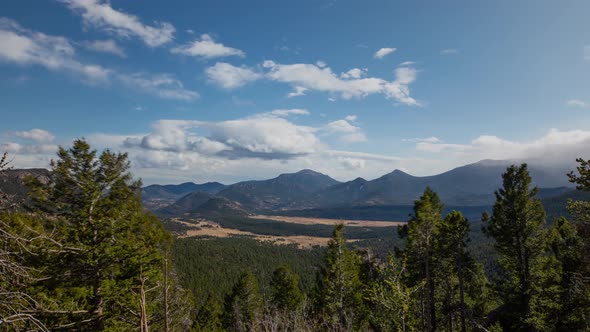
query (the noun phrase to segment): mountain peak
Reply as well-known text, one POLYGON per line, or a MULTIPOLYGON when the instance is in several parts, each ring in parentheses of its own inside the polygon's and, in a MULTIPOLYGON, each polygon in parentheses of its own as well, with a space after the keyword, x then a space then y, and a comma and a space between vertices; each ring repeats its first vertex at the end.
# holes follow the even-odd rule
POLYGON ((386 175, 389 176, 413 176, 399 169, 395 169, 395 170, 388 174, 386 175))
POLYGON ((318 172, 315 171, 310 169, 303 169, 299 171, 294 174, 298 174, 305 175, 303 174, 318 175, 325 175, 325 174, 318 172))

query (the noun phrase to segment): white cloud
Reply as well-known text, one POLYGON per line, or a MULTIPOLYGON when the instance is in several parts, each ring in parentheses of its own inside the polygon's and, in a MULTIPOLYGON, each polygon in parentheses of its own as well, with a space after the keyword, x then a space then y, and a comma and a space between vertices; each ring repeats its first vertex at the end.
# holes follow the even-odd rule
POLYGON ((542 161, 546 164, 572 163, 578 157, 590 155, 590 131, 582 130, 574 130, 564 131, 556 129, 551 129, 542 137, 526 141, 518 141, 505 139, 492 135, 481 135, 467 144, 452 144, 437 142, 417 142, 416 147, 418 151, 435 154, 445 154, 445 158, 452 158, 458 165, 485 159, 512 160, 537 160, 542 161))
POLYGON ((432 136, 433 137, 419 138, 403 139, 402 141, 406 142, 423 143, 421 142, 428 143, 442 143, 442 139, 441 141, 439 138, 432 136))
POLYGON ((573 99, 572 100, 568 100, 566 103, 567 106, 581 108, 585 108, 589 105, 585 101, 573 99))
POLYGON ((448 55, 457 54, 458 52, 458 50, 457 49, 449 48, 448 49, 444 49, 440 51, 440 54, 443 55, 448 55))
MULTIPOLYGON (((324 126, 317 128, 302 126, 269 112, 235 120, 216 122, 206 122, 190 120, 162 120, 155 123, 150 133, 129 135, 115 134, 92 134, 87 137, 92 146, 100 149, 108 147, 114 150, 123 150, 129 153, 134 175, 143 177, 146 183, 167 183, 193 180, 206 181, 215 180, 228 183, 249 179, 267 179, 286 172, 294 172, 304 168, 310 168, 345 181, 361 176, 369 180, 397 169, 407 170, 414 175, 432 175, 463 165, 484 159, 525 160, 551 167, 573 167, 575 157, 590 155, 590 130, 550 130, 539 138, 519 141, 506 139, 491 135, 482 135, 467 143, 444 143, 439 139, 430 137, 414 139, 420 149, 421 157, 406 157, 351 151, 334 150, 320 141, 318 135, 328 135, 324 126)), ((0 151, 8 151, 14 159, 13 167, 46 167, 58 148, 54 144, 22 144, 14 142, 0 143, 0 151)), ((344 132, 353 132, 350 126, 340 123, 329 125, 344 132)))
POLYGON ((85 64, 78 61, 75 57, 75 50, 71 44, 66 38, 58 36, 52 36, 22 28, 19 24, 12 20, 4 18, 0 18, 0 61, 24 65, 39 65, 51 70, 65 70, 81 76, 90 82, 103 82, 109 79, 111 71, 99 65, 85 64))
POLYGON ((262 75, 245 66, 237 67, 228 63, 218 62, 214 66, 208 67, 205 71, 209 79, 214 83, 226 89, 231 89, 239 87, 256 80, 262 78, 262 75))
POLYGON ((336 120, 328 123, 323 129, 326 133, 330 134, 334 134, 338 135, 340 140, 347 143, 352 143, 363 142, 367 140, 366 136, 360 127, 354 125, 350 122, 356 120, 356 116, 352 115, 353 116, 348 116, 344 119, 336 120))
POLYGON ((133 74, 118 74, 117 78, 122 82, 130 87, 150 93, 162 98, 189 101, 197 99, 200 95, 195 91, 185 89, 183 83, 168 74, 159 74, 135 73, 133 74))
POLYGON ((410 91, 408 85, 414 81, 416 77, 416 70, 408 67, 396 68, 395 73, 396 79, 392 81, 387 81, 383 79, 370 77, 345 79, 339 77, 328 67, 319 67, 313 64, 279 64, 268 60, 263 63, 263 67, 268 69, 266 76, 271 80, 290 84, 297 90, 288 96, 294 96, 304 92, 302 89, 313 90, 338 94, 344 99, 359 98, 365 97, 372 94, 382 94, 389 99, 393 99, 402 104, 419 106, 419 102, 410 96, 410 91))
POLYGON ((22 65, 39 65, 53 71, 64 71, 75 74, 88 83, 109 83, 117 81, 126 85, 163 98, 183 100, 193 100, 198 98, 198 93, 184 88, 183 84, 168 74, 131 73, 133 74, 119 72, 94 64, 83 63, 77 59, 75 50, 71 44, 65 37, 51 36, 38 32, 25 29, 10 19, 0 18, 0 61, 22 65))
POLYGON ((346 72, 340 74, 340 77, 344 79, 358 79, 366 73, 366 69, 353 68, 346 72))
POLYGON ((0 144, 0 151, 5 152, 9 154, 16 155, 41 155, 54 154, 58 149, 58 145, 48 144, 21 144, 13 142, 8 142, 0 144))
MULTIPOLYGON (((308 154, 316 151, 321 144, 319 140, 314 133, 316 129, 309 127, 297 125, 281 117, 282 114, 264 113, 245 118, 219 122, 208 122, 185 120, 161 120, 154 124, 152 132, 140 138, 131 138, 125 142, 128 147, 140 147, 145 149, 183 153, 195 152, 204 155, 223 157, 230 159, 250 158, 271 159, 290 159, 300 155, 308 154)), ((301 109, 294 113, 302 114, 301 109)))
POLYGON ((141 39, 146 44, 151 47, 159 46, 172 41, 175 29, 170 23, 162 22, 158 22, 153 26, 143 24, 137 16, 132 15, 113 9, 109 3, 105 1, 95 0, 59 0, 67 6, 71 10, 81 15, 85 25, 97 28, 124 38, 136 37, 141 39))
POLYGON ((271 111, 270 114, 281 117, 285 117, 291 115, 308 115, 311 113, 310 112, 304 109, 278 109, 271 111))
POLYGON ((202 34, 200 38, 188 44, 177 47, 172 49, 171 52, 175 54, 180 54, 190 56, 199 57, 207 59, 231 56, 245 57, 245 53, 239 49, 228 47, 220 43, 216 43, 210 35, 206 34, 202 34))
POLYGON ((381 59, 390 54, 396 51, 396 48, 380 48, 376 53, 375 51, 374 57, 378 59, 381 59))
POLYGON ((412 61, 406 61, 401 63, 397 66, 404 67, 411 66, 416 64, 416 62, 412 61))
POLYGON ((344 118, 346 121, 353 122, 357 120, 357 116, 355 115, 349 115, 344 118))
POLYGON ((84 44, 87 49, 97 52, 108 53, 116 55, 122 58, 126 58, 127 56, 124 50, 112 39, 102 40, 89 41, 84 44))
POLYGON ((41 129, 32 129, 28 131, 18 131, 14 134, 18 137, 33 140, 37 142, 50 142, 54 140, 55 136, 51 133, 48 131, 41 129))
POLYGON ((304 87, 299 86, 295 86, 294 88, 295 90, 289 93, 288 93, 287 97, 290 98, 299 96, 303 96, 308 89, 304 87))

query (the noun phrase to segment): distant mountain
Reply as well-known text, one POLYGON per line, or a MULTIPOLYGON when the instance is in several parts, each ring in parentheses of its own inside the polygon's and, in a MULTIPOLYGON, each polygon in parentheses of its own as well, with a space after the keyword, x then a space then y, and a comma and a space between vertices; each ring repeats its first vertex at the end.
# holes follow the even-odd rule
MULTIPOLYGON (((411 205, 422 193, 426 187, 430 187, 438 193, 444 203, 448 205, 475 206, 488 205, 494 202, 494 191, 501 187, 502 182, 501 175, 512 162, 506 161, 497 161, 485 160, 480 162, 459 167, 444 173, 432 176, 419 177, 410 175, 400 170, 396 170, 372 181, 366 181, 359 179, 335 185, 315 193, 315 201, 319 206, 362 205, 411 205)), ((534 182, 538 187, 562 187, 570 185, 565 175, 567 170, 552 169, 531 165, 529 169, 534 182)))
POLYGON ((27 200, 28 189, 25 183, 25 179, 29 176, 36 178, 43 183, 49 183, 51 172, 46 169, 12 169, 0 173, 0 192, 8 195, 7 202, 0 202, 3 207, 14 203, 19 205, 27 200))
MULTIPOLYGON (((397 170, 370 181, 360 178, 346 182, 338 182, 327 175, 306 169, 296 173, 282 174, 275 178, 267 180, 241 182, 228 186, 215 182, 197 184, 189 182, 178 185, 153 185, 143 188, 142 197, 145 207, 163 216, 194 214, 204 210, 211 211, 216 208, 242 211, 259 212, 316 209, 305 213, 339 214, 349 208, 370 206, 379 207, 371 211, 385 211, 384 206, 411 206, 428 185, 437 192, 446 206, 458 206, 467 207, 490 206, 494 201, 494 191, 501 187, 501 175, 510 164, 518 162, 484 160, 477 163, 462 166, 437 175, 420 177, 397 170)), ((565 175, 569 169, 556 169, 533 163, 529 167, 534 184, 542 188, 539 194, 540 199, 559 196, 569 191, 572 187, 565 175)), ((24 199, 26 195, 23 179, 28 174, 48 179, 50 172, 44 169, 9 171, 0 177, 0 189, 24 199)), ((353 212, 358 215, 368 216, 367 211, 353 212)))
POLYGON ((308 206, 313 206, 315 203, 311 200, 312 194, 340 183, 327 175, 306 169, 296 173, 282 174, 275 178, 267 180, 242 182, 229 186, 217 194, 217 195, 239 203, 245 207, 255 210, 284 209, 302 208, 308 206))
POLYGON ((201 184, 196 184, 192 182, 188 182, 177 185, 152 185, 142 188, 142 201, 146 207, 152 210, 156 210, 164 206, 166 206, 175 202, 184 196, 191 193, 197 192, 211 194, 215 194, 224 189, 226 186, 218 182, 209 182, 201 184))
POLYGON ((172 216, 178 216, 195 213, 198 208, 203 204, 210 200, 213 197, 209 194, 201 192, 194 192, 186 195, 181 198, 172 204, 156 210, 154 211, 157 215, 169 217, 172 216))
POLYGON ((174 203, 154 211, 157 216, 164 217, 204 217, 208 218, 220 215, 237 215, 241 216, 246 215, 250 212, 243 209, 243 207, 238 203, 222 197, 214 197, 209 194, 198 192, 191 193, 183 197, 174 203))
POLYGON ((563 216, 570 218, 570 216, 567 210, 567 203, 569 199, 576 200, 590 201, 590 192, 588 192, 572 189, 570 189, 560 194, 555 196, 544 197, 542 201, 545 208, 548 222, 552 222, 556 218, 563 216))

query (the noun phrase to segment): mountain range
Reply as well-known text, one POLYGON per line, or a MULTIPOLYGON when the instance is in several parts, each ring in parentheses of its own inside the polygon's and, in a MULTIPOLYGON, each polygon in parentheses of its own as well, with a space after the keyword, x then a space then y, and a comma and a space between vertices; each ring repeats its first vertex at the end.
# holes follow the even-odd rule
MULTIPOLYGON (((351 207, 384 206, 410 206, 422 193, 427 186, 436 191, 446 205, 467 207, 490 206, 494 200, 494 191, 501 187, 502 182, 501 175, 512 162, 485 160, 480 162, 459 167, 437 175, 420 177, 397 170, 370 181, 360 178, 345 182, 340 182, 324 174, 307 169, 294 173, 280 175, 273 179, 254 181, 246 181, 227 186, 216 193, 204 192, 188 195, 158 211, 166 215, 185 213, 198 213, 200 205, 206 202, 207 197, 224 198, 237 204, 243 209, 254 212, 281 211, 351 207)), ((541 188, 540 197, 547 197, 559 195, 570 190, 572 186, 567 180, 566 174, 568 170, 551 168, 540 165, 530 165, 529 170, 535 185, 541 188)))
POLYGON ((142 188, 142 200, 144 205, 148 208, 152 210, 158 209, 173 203, 185 196, 192 193, 196 193, 215 194, 224 189, 226 185, 216 182, 209 182, 201 184, 196 184, 191 182, 188 182, 177 185, 157 185, 159 184, 152 185, 142 188))
MULTIPOLYGON (((501 175, 512 162, 504 161, 483 160, 479 162, 462 166, 440 174, 431 176, 413 176, 399 169, 372 180, 360 178, 345 182, 338 181, 327 175, 307 169, 295 173, 283 174, 271 179, 239 182, 231 185, 226 185, 216 182, 197 184, 190 182, 174 185, 152 185, 142 188, 142 199, 145 206, 159 215, 164 216, 195 215, 220 209, 237 211, 241 214, 251 212, 298 213, 324 215, 331 215, 345 211, 366 216, 373 211, 384 211, 393 206, 404 213, 422 193, 427 186, 436 191, 446 206, 474 207, 491 206, 494 201, 494 191, 501 187, 502 182, 501 175)), ((534 184, 541 188, 539 196, 543 198, 558 196, 566 197, 572 188, 565 174, 570 170, 550 168, 536 163, 528 167, 534 184)), ((0 190, 22 199, 27 196, 23 180, 27 174, 46 179, 50 176, 50 172, 44 169, 30 169, 28 170, 11 170, 0 175, 0 190)))

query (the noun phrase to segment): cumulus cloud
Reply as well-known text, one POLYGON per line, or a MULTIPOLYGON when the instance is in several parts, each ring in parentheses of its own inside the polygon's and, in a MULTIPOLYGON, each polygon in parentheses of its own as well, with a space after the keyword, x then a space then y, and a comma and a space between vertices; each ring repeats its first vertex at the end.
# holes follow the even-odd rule
POLYGON ((295 86, 293 91, 289 93, 288 93, 287 97, 290 98, 299 96, 303 96, 308 89, 304 87, 299 86, 295 86))
POLYGON ((58 149, 58 145, 48 144, 21 144, 14 142, 8 142, 0 144, 0 151, 6 152, 13 155, 44 155, 51 154, 55 153, 58 149))
POLYGON ((381 59, 390 54, 396 51, 396 48, 380 48, 379 50, 375 52, 374 57, 378 59, 381 59))
POLYGON ((476 161, 484 159, 513 160, 540 160, 547 164, 572 163, 577 157, 590 155, 590 131, 582 130, 574 130, 564 131, 556 129, 551 129, 542 137, 527 141, 519 141, 504 139, 494 135, 481 135, 467 144, 453 144, 438 142, 417 142, 416 147, 418 151, 434 154, 439 154, 443 153, 454 159, 463 163, 476 161))
POLYGON ((185 88, 182 82, 167 74, 133 73, 135 74, 118 74, 117 78, 122 82, 130 87, 143 91, 148 92, 162 98, 189 101, 199 98, 199 93, 185 88))
POLYGON ((340 77, 344 79, 358 79, 366 73, 366 69, 353 68, 346 72, 340 74, 340 77))
POLYGON ((338 135, 339 139, 344 142, 349 143, 363 142, 367 140, 367 138, 361 128, 353 124, 352 122, 356 121, 356 115, 350 115, 342 119, 333 121, 324 126, 323 130, 329 134, 334 134, 338 135))
POLYGON ((98 40, 85 42, 84 44, 87 49, 97 52, 113 54, 118 56, 122 58, 126 58, 127 56, 124 50, 112 39, 106 40, 98 40))
POLYGON ((342 99, 361 98, 373 94, 383 94, 386 98, 395 100, 399 103, 407 105, 420 106, 419 102, 410 96, 410 91, 409 86, 416 78, 416 70, 409 67, 405 67, 397 68, 394 72, 395 76, 395 80, 389 81, 379 78, 370 77, 345 79, 338 76, 327 66, 321 67, 316 64, 279 64, 269 60, 263 62, 263 67, 267 69, 266 77, 271 80, 290 84, 297 90, 288 96, 302 95, 306 90, 312 90, 330 93, 340 95, 342 99))
POLYGON ((18 137, 26 139, 33 140, 37 142, 50 142, 54 140, 55 136, 51 133, 48 131, 41 129, 32 129, 28 131, 18 131, 14 134, 18 137))
POLYGON ((98 0, 59 0, 74 12, 80 14, 85 24, 88 26, 103 30, 123 38, 129 38, 134 37, 139 38, 147 45, 151 47, 159 46, 172 41, 175 29, 170 23, 162 22, 156 22, 153 26, 142 23, 140 19, 136 16, 113 9, 109 2, 98 0))
POLYGON ((77 60, 75 56, 75 49, 66 38, 59 36, 52 36, 22 28, 17 22, 6 18, 0 18, 0 61, 24 65, 39 65, 51 70, 64 70, 79 75, 88 80, 94 82, 102 82, 107 80, 111 74, 111 71, 101 66, 92 64, 84 64, 77 60))
POLYGON ((226 89, 231 89, 239 87, 256 80, 262 78, 262 75, 245 66, 237 67, 227 63, 219 62, 212 66, 207 68, 205 72, 210 80, 217 85, 226 89))
POLYGON ((145 92, 164 98, 182 100, 193 100, 198 97, 198 93, 184 88, 183 83, 167 74, 131 73, 118 72, 99 65, 86 63, 78 60, 74 47, 66 38, 59 36, 52 36, 22 28, 19 24, 12 20, 0 17, 0 61, 22 65, 39 65, 53 71, 65 71, 81 77, 86 82, 93 83, 110 83, 115 81, 145 92))
POLYGON ((125 145, 131 147, 140 147, 146 149, 179 152, 195 152, 205 155, 216 155, 231 159, 248 158, 273 159, 288 159, 314 152, 320 145, 319 139, 315 136, 315 128, 297 125, 283 118, 286 114, 295 113, 302 114, 301 110, 290 112, 264 113, 240 119, 217 122, 207 122, 187 120, 161 120, 154 124, 152 132, 139 139, 133 138, 126 141, 125 145))
POLYGON ((215 42, 211 36, 207 34, 202 34, 200 38, 188 44, 173 48, 171 51, 172 53, 208 59, 221 57, 234 56, 244 57, 245 53, 238 49, 226 46, 220 43, 215 42))
POLYGON ((589 104, 584 101, 575 99, 570 100, 566 101, 566 105, 572 107, 582 108, 586 108, 588 105, 589 104))
POLYGON ((406 61, 401 63, 397 66, 403 67, 412 66, 416 64, 416 62, 412 61, 406 61))

